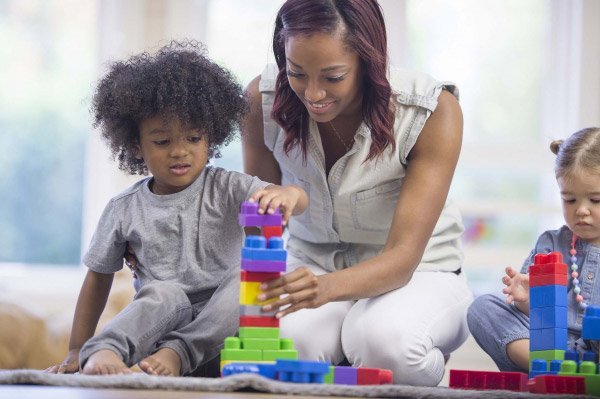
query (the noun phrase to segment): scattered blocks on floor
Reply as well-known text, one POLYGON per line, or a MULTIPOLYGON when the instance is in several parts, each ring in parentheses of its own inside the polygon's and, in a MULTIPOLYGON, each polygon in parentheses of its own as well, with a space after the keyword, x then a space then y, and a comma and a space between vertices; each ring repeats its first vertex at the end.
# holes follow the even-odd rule
POLYGON ((483 371, 459 370, 450 370, 449 388, 484 390, 499 390, 522 391, 527 391, 527 386, 528 378, 527 374, 519 372, 505 372, 483 371))
POLYGON ((258 364, 230 363, 223 366, 222 375, 224 376, 242 373, 251 373, 258 374, 281 381, 299 383, 315 383, 357 385, 379 385, 392 383, 392 374, 391 370, 371 368, 336 366, 331 366, 327 363, 323 362, 306 361, 298 360, 278 360, 273 364, 258 364))
POLYGON ((543 394, 585 394, 585 381, 584 377, 574 377, 550 375, 542 375, 531 379, 528 383, 529 392, 543 394))

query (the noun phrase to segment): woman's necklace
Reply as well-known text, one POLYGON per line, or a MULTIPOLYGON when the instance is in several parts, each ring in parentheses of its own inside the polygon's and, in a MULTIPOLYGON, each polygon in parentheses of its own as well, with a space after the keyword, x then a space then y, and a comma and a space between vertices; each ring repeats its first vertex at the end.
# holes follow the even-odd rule
POLYGON ((572 282, 574 287, 573 290, 576 296, 575 298, 578 304, 581 309, 585 309, 587 307, 587 303, 585 302, 581 292, 580 282, 578 278, 579 277, 577 261, 577 252, 575 248, 577 237, 574 233, 573 235, 571 245, 570 253, 571 257, 570 259, 571 263, 571 272, 572 282))
MULTIPOLYGON (((345 141, 344 141, 342 137, 339 133, 335 128, 331 120, 329 123, 335 134, 339 140, 343 145, 345 148, 347 153, 350 150, 351 146, 347 145, 345 141)), ((352 139, 351 144, 353 143, 354 139, 352 139)))

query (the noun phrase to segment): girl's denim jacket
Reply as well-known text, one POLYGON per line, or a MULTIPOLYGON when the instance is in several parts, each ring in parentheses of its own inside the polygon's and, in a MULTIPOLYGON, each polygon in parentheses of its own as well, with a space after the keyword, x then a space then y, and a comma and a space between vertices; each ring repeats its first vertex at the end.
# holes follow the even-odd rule
MULTIPOLYGON (((574 349, 576 342, 578 350, 594 350, 598 352, 597 341, 585 342, 581 339, 582 323, 584 312, 577 304, 570 274, 571 267, 570 256, 571 243, 573 234, 567 226, 563 226, 559 229, 547 231, 540 235, 534 248, 522 266, 521 273, 527 273, 530 265, 534 264, 534 256, 539 253, 560 252, 564 263, 568 265, 569 275, 567 304, 568 320, 568 349, 574 349)), ((600 305, 600 280, 598 276, 600 264, 600 247, 591 244, 579 238, 575 245, 581 292, 586 303, 596 306, 600 305)))

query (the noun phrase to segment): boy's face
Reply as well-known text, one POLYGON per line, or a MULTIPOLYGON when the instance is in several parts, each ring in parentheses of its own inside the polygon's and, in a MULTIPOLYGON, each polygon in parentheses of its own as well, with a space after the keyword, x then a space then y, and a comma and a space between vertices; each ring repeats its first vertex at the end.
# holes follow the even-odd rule
POLYGON ((181 191, 193 183, 203 170, 208 161, 209 145, 201 131, 184 129, 177 117, 170 120, 162 117, 153 117, 143 120, 140 124, 140 143, 136 151, 137 159, 143 159, 154 179, 151 189, 153 193, 160 195, 171 194, 181 191))
POLYGON ((591 173, 584 171, 576 173, 572 173, 557 179, 561 193, 563 213, 566 223, 573 233, 592 244, 600 245, 600 175, 596 173, 591 173))

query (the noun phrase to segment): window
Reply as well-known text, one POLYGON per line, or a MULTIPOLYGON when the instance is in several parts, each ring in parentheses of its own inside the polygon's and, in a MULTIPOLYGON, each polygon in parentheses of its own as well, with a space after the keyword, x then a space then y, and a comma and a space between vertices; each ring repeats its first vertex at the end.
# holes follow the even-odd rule
POLYGON ((3 39, 0 55, 3 72, 0 76, 0 138, 4 152, 0 158, 0 195, 2 199, 0 209, 0 262, 12 262, 38 264, 79 264, 83 184, 84 144, 90 128, 87 100, 91 93, 91 85, 95 64, 95 1, 57 0, 40 1, 28 0, 4 0, 0 6, 0 35, 3 39), (65 9, 69 9, 68 24, 64 17, 65 9))

